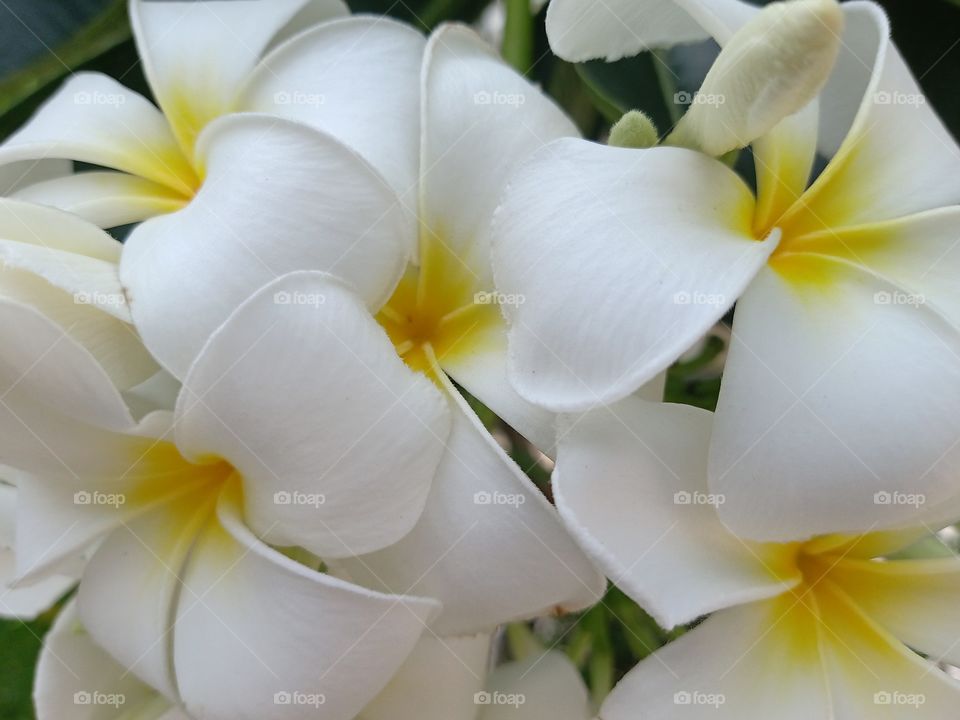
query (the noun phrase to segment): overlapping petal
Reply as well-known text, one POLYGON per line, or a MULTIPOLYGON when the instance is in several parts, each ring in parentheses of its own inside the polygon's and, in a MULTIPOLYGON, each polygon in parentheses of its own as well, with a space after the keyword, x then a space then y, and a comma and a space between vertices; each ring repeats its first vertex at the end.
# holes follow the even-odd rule
POLYGON ((495 442, 451 383, 440 374, 439 380, 447 390, 453 416, 453 427, 423 515, 412 531, 398 543, 379 552, 343 562, 350 578, 389 592, 409 592, 437 598, 444 603, 444 611, 431 627, 441 635, 479 632, 506 621, 538 615, 551 610, 573 611, 590 605, 603 594, 604 581, 566 533, 550 504, 495 442))
POLYGON ((706 454, 712 426, 711 413, 686 406, 651 403, 633 397, 609 407, 563 420, 553 485, 557 505, 569 529, 616 585, 632 595, 663 627, 673 627, 726 607, 777 595, 799 581, 799 572, 780 561, 778 548, 744 542, 730 533, 719 521, 716 508, 725 498, 711 496, 706 485, 706 454))
POLYGON ((659 148, 644 152, 606 147, 575 140, 559 140, 543 149, 513 177, 498 212, 494 233, 494 266, 499 290, 524 297, 524 303, 503 308, 511 322, 509 370, 515 387, 525 399, 558 411, 580 410, 626 397, 666 368, 722 317, 765 262, 779 240, 776 233, 760 242, 750 236, 754 201, 748 188, 727 167, 697 153, 674 148, 659 148), (578 207, 577 213, 557 213, 557 207, 578 207))
POLYGON ((210 523, 194 549, 183 580, 174 633, 174 652, 178 686, 188 713, 213 720, 259 720, 266 717, 282 720, 315 717, 318 710, 333 720, 350 720, 383 688, 413 650, 426 625, 439 606, 433 601, 416 597, 377 594, 301 566, 258 541, 241 522, 239 500, 229 489, 220 502, 217 523, 210 523))
POLYGON ((210 124, 197 147, 207 171, 207 180, 192 203, 179 212, 144 223, 128 238, 120 270, 134 318, 147 346, 172 375, 182 378, 207 338, 239 304, 266 283, 295 270, 326 270, 350 281, 373 310, 386 300, 402 273, 410 243, 406 238, 407 227, 395 195, 370 166, 333 138, 298 123, 259 115, 233 115, 210 124))
POLYGON ((288 276, 265 287, 240 308, 212 338, 187 377, 177 410, 176 438, 186 455, 225 457, 244 477, 246 517, 258 534, 273 544, 302 546, 325 558, 372 552, 400 539, 415 525, 423 509, 449 428, 449 415, 441 395, 427 378, 407 368, 354 292, 322 274, 301 273, 288 276))
POLYGON ((924 504, 935 505, 956 495, 955 470, 960 459, 956 443, 960 428, 954 409, 960 400, 960 338, 954 325, 931 305, 913 301, 900 289, 852 264, 819 255, 787 255, 762 271, 738 304, 717 415, 710 461, 710 490, 728 498, 719 513, 738 535, 765 540, 803 539, 830 532, 862 532, 910 524, 924 504))

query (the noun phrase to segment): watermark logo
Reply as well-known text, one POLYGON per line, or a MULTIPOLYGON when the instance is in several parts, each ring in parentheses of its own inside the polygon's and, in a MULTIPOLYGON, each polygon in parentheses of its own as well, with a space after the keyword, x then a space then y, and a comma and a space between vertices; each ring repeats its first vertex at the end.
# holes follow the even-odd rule
POLYGON ((674 104, 687 106, 692 105, 705 105, 718 107, 725 104, 727 98, 722 94, 700 93, 692 93, 684 91, 680 91, 674 94, 674 104))
POLYGON ((487 91, 479 91, 474 94, 474 105, 487 106, 491 105, 500 106, 520 107, 526 103, 526 96, 521 93, 506 93, 498 91, 491 92, 487 91))
POLYGON ((717 708, 725 704, 726 700, 725 695, 718 693, 707 693, 696 691, 679 691, 674 694, 674 704, 688 706, 709 706, 717 708))
POLYGON ((74 304, 83 305, 107 306, 118 307, 125 305, 126 301, 123 293, 107 293, 99 291, 82 291, 73 294, 74 304))
POLYGON ((721 294, 717 294, 697 292, 689 292, 684 291, 673 294, 673 303, 677 305, 691 305, 720 307, 728 304, 725 296, 721 294))
POLYGON ((699 492, 678 491, 674 495, 674 505, 711 506, 718 507, 726 502, 724 494, 718 494, 699 492))
POLYGON ((873 300, 876 305, 896 305, 918 307, 926 304, 925 295, 904 292, 900 291, 879 291, 874 294, 873 300))
POLYGON ((924 694, 914 693, 905 693, 897 691, 890 692, 886 691, 881 691, 874 694, 873 704, 883 706, 905 706, 917 708, 925 704, 926 698, 924 694))
POLYGON ((479 491, 474 494, 474 505, 505 505, 517 508, 526 502, 526 496, 522 494, 505 493, 497 491, 492 492, 486 491, 479 491))
POLYGON ((74 693, 73 698, 73 704, 80 706, 107 706, 115 708, 119 708, 126 703, 125 695, 120 693, 106 693, 99 691, 79 691, 74 693))
POLYGON ((878 105, 897 105, 918 107, 926 103, 926 97, 921 93, 907 93, 900 91, 878 91, 874 93, 874 102, 878 105))
POLYGON ((879 491, 874 494, 874 504, 886 506, 909 506, 918 508, 926 504, 926 495, 918 493, 912 493, 879 491))
POLYGON ((499 305, 518 306, 525 303, 525 296, 521 294, 503 293, 495 291, 486 292, 482 291, 474 294, 473 302, 477 305, 499 305))
POLYGON ((126 100, 125 95, 117 93, 110 93, 98 91, 91 92, 87 91, 83 91, 74 93, 73 100, 74 104, 86 106, 109 106, 117 108, 125 104, 126 100))
POLYGON ((498 691, 489 692, 487 691, 481 691, 474 694, 474 701, 475 705, 491 706, 508 706, 518 708, 526 703, 526 699, 524 694, 516 693, 506 693, 498 691))
POLYGON ((75 505, 82 506, 108 506, 118 508, 126 503, 126 498, 124 494, 120 493, 106 493, 99 491, 90 492, 85 490, 75 492, 73 500, 75 505))
POLYGON ((282 91, 274 94, 273 99, 275 105, 282 106, 295 106, 318 107, 324 105, 326 101, 325 95, 317 93, 310 93, 299 91, 282 91))
POLYGON ((318 508, 326 502, 325 495, 320 493, 307 493, 296 491, 279 491, 274 493, 273 501, 275 505, 288 506, 306 506, 318 508))
POLYGON ((320 293, 315 293, 279 291, 274 294, 274 305, 291 306, 303 306, 318 307, 326 304, 326 296, 320 293))
POLYGON ((321 693, 307 693, 299 691, 281 691, 274 694, 273 701, 275 705, 290 706, 302 706, 318 708, 325 704, 325 695, 321 693))

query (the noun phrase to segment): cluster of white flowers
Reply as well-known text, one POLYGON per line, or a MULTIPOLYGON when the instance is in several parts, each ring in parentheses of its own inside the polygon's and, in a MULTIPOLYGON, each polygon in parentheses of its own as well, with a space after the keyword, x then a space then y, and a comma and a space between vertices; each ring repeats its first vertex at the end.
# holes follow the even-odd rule
POLYGON ((739 0, 552 0, 546 19, 553 52, 576 63, 713 37, 723 49, 682 120, 663 140, 616 147, 583 140, 562 110, 465 26, 443 25, 429 36, 384 17, 351 16, 340 0, 130 1, 134 33, 156 105, 104 75, 77 73, 0 149, 0 174, 12 191, 0 201, 0 519, 0 615, 33 617, 80 582, 44 644, 34 691, 39 720, 158 718, 165 720, 587 720, 594 712, 574 665, 554 651, 490 669, 492 635, 502 623, 586 609, 602 598, 608 577, 667 628, 711 617, 631 670, 598 710, 603 720, 643 718, 946 718, 956 711, 960 688, 935 662, 960 662, 960 559, 901 552, 960 519, 960 149, 926 102, 890 103, 888 97, 924 97, 893 44, 885 15, 872 1, 790 0, 760 9, 739 0), (737 304, 717 413, 662 402, 664 372, 737 304), (552 505, 483 427, 462 388, 555 461, 552 505), (756 194, 719 156, 752 149, 756 194), (123 245, 105 230, 134 224, 123 245), (918 303, 877 302, 876 297, 921 297, 918 303))

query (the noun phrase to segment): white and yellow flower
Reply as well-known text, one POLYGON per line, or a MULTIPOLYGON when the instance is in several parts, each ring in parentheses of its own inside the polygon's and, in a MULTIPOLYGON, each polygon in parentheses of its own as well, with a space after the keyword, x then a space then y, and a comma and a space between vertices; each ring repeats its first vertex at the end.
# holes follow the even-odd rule
MULTIPOLYGON (((677 147, 629 150, 564 139, 545 148, 517 174, 504 196, 494 240, 497 280, 502 292, 525 294, 527 303, 510 309, 512 381, 523 398, 555 410, 574 411, 622 399, 672 362, 737 303, 710 457, 710 490, 728 497, 720 515, 738 534, 760 540, 798 540, 817 533, 869 531, 876 524, 906 522, 917 510, 912 505, 874 502, 877 492, 920 494, 933 506, 955 496, 960 450, 960 307, 957 303, 960 149, 927 103, 889 37, 887 18, 875 3, 843 3, 844 30, 838 60, 819 98, 753 142, 758 178, 757 195, 728 167, 704 154, 677 147), (825 170, 809 183, 818 150, 833 157, 825 170)), ((724 82, 735 99, 744 86, 783 90, 783 83, 754 80, 778 69, 775 42, 749 34, 756 26, 777 32, 754 8, 748 23, 725 38, 724 52, 755 58, 744 47, 767 46, 770 63, 732 64, 724 82)), ((829 5, 817 0, 774 7, 773 12, 830 13, 829 5)), ((722 5, 711 6, 710 16, 738 28, 739 14, 722 15, 722 5)), ((642 2, 637 7, 671 7, 670 18, 692 3, 642 2)), ((753 106, 745 102, 738 116, 748 128, 753 106)), ((748 141, 732 128, 730 137, 748 141)))
MULTIPOLYGON (((895 559, 887 557, 956 519, 960 512, 927 512, 915 528, 876 527, 868 534, 817 536, 803 542, 761 543, 741 538, 724 527, 716 511, 730 499, 712 492, 707 483, 708 453, 714 423, 712 413, 687 406, 657 404, 630 397, 620 403, 565 420, 554 477, 557 504, 569 527, 610 578, 668 628, 711 616, 637 666, 618 685, 599 711, 603 720, 705 718, 748 720, 753 718, 938 719, 953 716, 960 694, 960 683, 935 666, 937 662, 960 663, 960 623, 955 609, 960 597, 960 559, 954 556, 926 559, 895 559)), ((787 504, 769 512, 774 523, 790 515, 787 504)), ((809 533, 816 533, 816 518, 810 518, 809 533)))

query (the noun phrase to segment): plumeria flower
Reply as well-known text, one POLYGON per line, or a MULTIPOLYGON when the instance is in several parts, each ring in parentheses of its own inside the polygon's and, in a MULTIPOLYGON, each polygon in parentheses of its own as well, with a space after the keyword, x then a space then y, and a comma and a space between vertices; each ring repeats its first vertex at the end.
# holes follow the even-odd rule
POLYGON ((157 106, 103 74, 75 73, 22 129, 0 146, 0 163, 20 164, 37 158, 65 158, 102 167, 17 188, 16 197, 65 209, 105 227, 143 221, 127 240, 122 276, 138 325, 163 366, 181 380, 203 343, 236 306, 264 284, 288 272, 307 269, 330 271, 354 283, 374 308, 386 300, 371 291, 396 281, 414 245, 415 215, 396 199, 401 191, 415 198, 419 129, 419 72, 425 39, 412 28, 384 18, 343 17, 347 8, 338 0, 254 0, 242 2, 130 2, 134 34, 157 106), (199 315, 195 324, 179 326, 175 333, 192 342, 190 356, 169 355, 153 314, 156 297, 164 297, 163 316, 199 315), (231 261, 247 263, 240 274, 231 261), (388 122, 382 108, 392 108, 388 122), (181 260, 190 251, 192 263, 181 260))
MULTIPOLYGON (((953 556, 927 559, 894 559, 889 556, 957 518, 960 506, 948 513, 926 509, 925 523, 913 528, 876 527, 870 534, 815 536, 816 518, 810 518, 808 542, 760 543, 734 535, 721 522, 716 509, 730 500, 713 492, 706 481, 713 414, 690 406, 656 404, 630 397, 621 403, 564 420, 554 478, 557 503, 571 530, 617 584, 668 629, 710 614, 709 618, 638 665, 618 685, 599 711, 603 720, 713 718, 717 720, 764 718, 918 718, 934 720, 953 716, 960 694, 960 683, 937 668, 936 662, 960 663, 960 623, 955 609, 960 598, 960 560, 953 556)), ((785 503, 774 522, 789 514, 785 503)))
MULTIPOLYGON (((489 634, 459 637, 424 636, 389 685, 356 716, 356 720, 527 720, 586 720, 590 717, 586 689, 574 665, 559 651, 499 666, 489 673, 491 646, 489 634)), ((69 603, 60 614, 45 641, 35 680, 35 698, 38 720, 68 717, 78 720, 118 720, 129 717, 156 717, 160 720, 189 720, 182 710, 132 676, 97 646, 83 626, 74 603, 69 603)), ((309 718, 323 712, 327 697, 317 694, 281 692, 276 697, 277 706, 299 705, 307 708, 309 718)))
MULTIPOLYGON (((562 139, 542 150, 516 175, 504 196, 493 245, 500 290, 525 295, 527 303, 511 309, 511 375, 521 396, 555 410, 580 410, 627 396, 692 345, 738 301, 710 453, 710 488, 728 498, 720 516, 738 534, 760 540, 804 539, 815 533, 868 531, 878 523, 906 522, 916 511, 908 504, 874 502, 875 493, 921 493, 932 506, 954 496, 960 437, 960 317, 957 299, 960 150, 927 103, 889 37, 887 18, 875 3, 844 3, 842 47, 830 78, 817 100, 782 120, 752 143, 759 183, 756 196, 730 168, 702 153, 676 147, 631 150, 562 139), (832 160, 810 183, 818 148, 832 160)), ((749 48, 768 47, 769 63, 724 63, 727 86, 768 88, 781 98, 783 82, 755 80, 779 69, 776 43, 751 36, 757 27, 794 34, 802 24, 770 24, 762 11, 727 39, 723 52, 760 60, 749 48)), ((816 0, 770 7, 779 17, 791 9, 830 20, 830 4, 816 0)), ((742 142, 754 107, 746 102, 730 135, 742 142)), ((710 16, 736 28, 740 11, 723 16, 727 3, 711 6, 710 16)))
MULTIPOLYGON (((329 717, 350 719, 393 676, 441 605, 435 599, 372 591, 321 572, 323 559, 379 549, 405 536, 423 511, 449 426, 448 409, 434 385, 405 367, 382 332, 328 322, 308 305, 277 309, 274 293, 316 294, 316 281, 311 275, 282 278, 242 306, 211 340, 188 374, 173 413, 159 409, 135 420, 118 389, 91 353, 40 313, 10 300, 0 301, 0 325, 9 342, 3 348, 0 462, 19 471, 15 549, 19 577, 27 582, 44 577, 94 548, 78 590, 78 610, 92 636, 129 672, 199 718, 304 717, 304 708, 274 708, 274 693, 292 691, 326 694, 329 717)), ((333 292, 324 284, 334 316, 346 319, 345 305, 358 302, 350 291, 333 292)))

